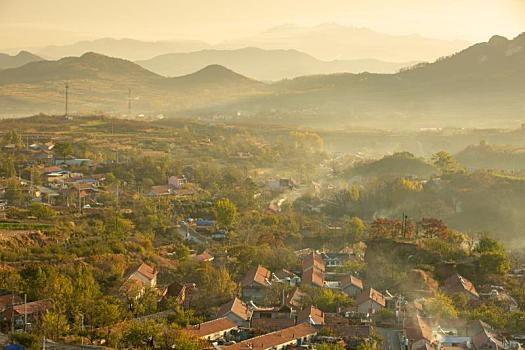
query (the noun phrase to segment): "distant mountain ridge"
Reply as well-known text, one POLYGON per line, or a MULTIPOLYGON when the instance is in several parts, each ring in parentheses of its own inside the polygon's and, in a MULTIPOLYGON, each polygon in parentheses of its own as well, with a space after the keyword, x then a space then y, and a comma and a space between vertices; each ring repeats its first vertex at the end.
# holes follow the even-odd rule
POLYGON ((417 35, 390 35, 374 31, 370 29, 345 26, 332 23, 328 23, 310 27, 288 26, 274 27, 255 35, 240 39, 226 41, 214 45, 197 40, 147 41, 125 38, 120 39, 110 38, 102 38, 94 40, 86 40, 66 45, 54 45, 31 50, 44 58, 55 59, 70 56, 79 56, 87 52, 97 52, 108 56, 119 57, 134 61, 148 60, 154 57, 166 54, 194 52, 208 49, 221 50, 237 50, 245 48, 255 47, 266 50, 296 50, 314 57, 319 60, 326 61, 372 59, 387 62, 395 62, 432 61, 439 57, 449 55, 469 45, 466 41, 456 41, 427 38, 417 35))
POLYGON ((141 66, 159 74, 167 76, 176 76, 190 73, 209 65, 216 64, 225 66, 243 75, 265 81, 272 81, 312 74, 329 74, 339 72, 345 72, 358 73, 367 71, 377 73, 393 73, 404 67, 413 65, 417 62, 396 63, 392 62, 385 62, 373 59, 353 60, 339 60, 327 62, 319 60, 310 55, 294 50, 265 50, 253 47, 231 50, 223 50, 209 49, 186 53, 176 53, 161 55, 148 60, 136 61, 141 66))
POLYGON ((58 45, 42 47, 36 52, 44 57, 49 57, 54 59, 72 56, 80 56, 88 52, 96 52, 108 56, 124 58, 130 60, 144 60, 159 55, 174 52, 184 52, 200 50, 211 46, 205 42, 194 40, 164 41, 144 41, 125 38, 121 39, 107 38, 100 39, 80 41, 69 45, 56 46, 58 45))
POLYGON ((111 112, 122 111, 127 103, 129 88, 132 92, 134 108, 155 114, 164 111, 182 110, 230 102, 233 97, 237 98, 247 94, 251 95, 265 85, 257 81, 250 79, 221 66, 215 65, 206 67, 197 72, 179 77, 169 78, 158 75, 130 61, 90 52, 78 57, 68 57, 53 61, 32 62, 20 67, 0 71, 0 103, 3 107, 2 114, 19 113, 26 111, 37 110, 53 113, 63 110, 64 86, 68 82, 72 109, 83 112, 104 111, 111 112))
POLYGON ((16 68, 28 63, 38 61, 42 61, 42 58, 27 51, 21 51, 16 55, 11 55, 0 53, 0 70, 3 69, 16 68))
POLYGON ((92 53, 77 57, 66 58, 56 61, 33 62, 21 67, 0 71, 0 103, 4 114, 14 113, 63 110, 63 89, 66 79, 70 84, 72 111, 103 111, 118 113, 126 112, 128 89, 132 90, 134 108, 144 113, 163 113, 167 115, 251 119, 259 123, 265 120, 323 126, 336 125, 340 127, 347 125, 386 128, 434 128, 446 126, 472 127, 515 126, 525 122, 525 33, 511 40, 496 35, 487 42, 476 44, 457 53, 430 63, 420 64, 395 74, 347 73, 305 76, 268 84, 251 79, 220 65, 212 65, 186 76, 167 78, 147 70, 132 62, 92 53))
POLYGON ((287 49, 292 48, 311 55, 319 59, 327 61, 336 60, 351 60, 372 58, 389 62, 432 61, 439 57, 449 55, 469 45, 466 41, 455 41, 427 38, 417 35, 390 35, 377 32, 370 29, 339 25, 335 23, 326 23, 311 27, 302 27, 291 25, 275 27, 253 36, 225 42, 217 46, 218 49, 234 49, 250 46, 265 49, 287 49))

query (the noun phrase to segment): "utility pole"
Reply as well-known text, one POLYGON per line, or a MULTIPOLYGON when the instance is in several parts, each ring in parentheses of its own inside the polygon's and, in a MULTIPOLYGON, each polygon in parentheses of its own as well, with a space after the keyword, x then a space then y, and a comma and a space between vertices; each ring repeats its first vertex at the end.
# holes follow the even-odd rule
POLYGON ((119 182, 117 179, 116 190, 116 202, 115 219, 115 232, 118 232, 118 224, 119 206, 119 182))
POLYGON ((78 209, 80 214, 82 214, 81 196, 81 188, 80 183, 77 184, 78 188, 78 209))
POLYGON ((128 92, 128 117, 131 117, 131 99, 132 101, 131 94, 131 90, 129 87, 128 92))
POLYGON ((65 117, 69 116, 68 115, 68 94, 69 86, 68 82, 66 82, 65 89, 65 117))
POLYGON ((84 343, 83 337, 84 327, 84 314, 82 313, 80 314, 81 318, 81 333, 82 331, 81 340, 81 344, 83 347, 84 343))
POLYGON ((24 294, 24 332, 26 332, 27 320, 27 294, 24 294))

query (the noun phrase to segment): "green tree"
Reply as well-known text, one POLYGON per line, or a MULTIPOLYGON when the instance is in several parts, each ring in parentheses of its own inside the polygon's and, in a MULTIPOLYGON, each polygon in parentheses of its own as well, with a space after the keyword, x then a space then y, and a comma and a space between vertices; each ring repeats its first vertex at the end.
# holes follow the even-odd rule
POLYGON ((30 208, 31 215, 36 217, 39 219, 50 219, 56 217, 58 213, 55 210, 48 206, 44 204, 35 202, 36 203, 31 203, 30 208))
POLYGON ((440 151, 433 155, 432 158, 433 165, 440 169, 443 174, 447 174, 455 172, 459 169, 459 165, 455 159, 452 155, 445 151, 440 151))
POLYGON ((105 296, 97 300, 93 307, 94 307, 92 317, 92 323, 94 327, 106 328, 107 337, 109 336, 110 330, 110 326, 116 323, 121 320, 122 316, 122 309, 119 300, 112 296, 105 296))
POLYGON ((222 227, 230 227, 233 223, 236 217, 237 213, 237 209, 234 203, 233 203, 228 199, 224 199, 218 200, 215 204, 215 216, 218 224, 222 227))
POLYGON ((487 253, 482 253, 479 259, 479 264, 480 270, 483 275, 498 275, 502 276, 509 272, 511 268, 511 263, 509 257, 503 252, 485 252, 487 253))
POLYGON ((430 298, 426 300, 424 306, 424 310, 427 315, 437 319, 454 319, 458 317, 458 313, 452 300, 447 296, 439 293, 436 297, 430 298))
POLYGON ((57 142, 54 148, 54 152, 62 158, 65 163, 65 161, 67 156, 72 155, 73 151, 72 145, 70 143, 64 142, 57 142))
POLYGON ((353 217, 349 218, 347 217, 344 221, 344 227, 345 233, 347 240, 351 243, 355 243, 361 240, 362 236, 365 231, 366 227, 364 222, 358 217, 353 217))
POLYGON ((39 350, 41 347, 41 342, 38 336, 34 334, 30 333, 24 333, 26 332, 22 333, 15 333, 11 334, 11 341, 17 344, 19 344, 23 346, 28 350, 39 350))
POLYGON ((56 340, 60 339, 62 336, 68 332, 70 328, 67 318, 65 314, 58 311, 52 310, 54 311, 49 310, 44 313, 42 318, 42 322, 41 326, 42 330, 42 334, 51 339, 56 340))

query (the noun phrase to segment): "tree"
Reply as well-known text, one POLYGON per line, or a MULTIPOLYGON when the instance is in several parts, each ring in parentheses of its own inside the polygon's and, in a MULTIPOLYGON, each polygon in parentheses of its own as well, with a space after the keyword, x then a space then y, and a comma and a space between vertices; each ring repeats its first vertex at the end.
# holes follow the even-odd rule
POLYGON ((358 345, 357 350, 379 350, 380 348, 380 343, 375 339, 366 339, 358 345))
POLYGON ((52 310, 54 311, 49 310, 44 313, 42 320, 42 333, 48 338, 55 340, 57 340, 67 332, 69 331, 69 324, 67 318, 64 313, 58 311, 52 310))
POLYGON ((38 350, 42 347, 40 347, 41 343, 39 338, 37 335, 29 333, 12 333, 11 336, 11 341, 17 344, 19 344, 23 346, 28 350, 38 350))
POLYGON ((92 318, 92 322, 93 326, 102 328, 103 327, 107 327, 107 336, 109 336, 110 329, 109 327, 114 324, 121 320, 121 306, 119 300, 114 297, 110 296, 104 296, 95 302, 92 318))
POLYGON ((55 210, 48 206, 44 204, 35 202, 30 205, 30 209, 31 215, 36 217, 39 219, 50 219, 56 217, 58 213, 55 210))
POLYGON ((351 243, 355 243, 361 240, 361 238, 366 228, 365 223, 358 217, 353 217, 349 218, 346 218, 344 222, 344 228, 346 237, 347 235, 347 240, 351 243))
POLYGON ((459 165, 455 159, 452 155, 445 151, 440 151, 432 156, 432 161, 435 166, 440 169, 443 174, 447 174, 455 172, 459 169, 459 165))
POLYGON ((486 235, 484 235, 479 241, 478 246, 477 244, 476 250, 478 253, 495 252, 504 252, 504 249, 502 244, 498 241, 486 235))
POLYGON ((488 252, 482 253, 479 259, 480 270, 483 275, 487 275, 492 274, 501 276, 506 274, 511 268, 511 264, 510 260, 507 255, 503 252, 488 252))
POLYGON ((220 199, 215 204, 215 213, 216 219, 220 227, 227 227, 231 226, 234 221, 236 217, 237 211, 236 205, 228 199, 220 199))
POLYGON ((59 142, 55 145, 54 150, 56 153, 57 154, 62 157, 63 161, 65 162, 67 156, 71 155, 73 153, 73 149, 71 144, 69 143, 63 142, 59 142))
POLYGON ((151 319, 141 321, 133 320, 123 332, 122 340, 124 344, 132 348, 139 349, 146 349, 153 348, 156 341, 160 337, 163 327, 163 325, 155 320, 151 319))
POLYGON ((439 293, 436 297, 430 298, 426 300, 424 306, 424 310, 427 315, 437 319, 454 319, 458 317, 458 313, 452 300, 447 296, 439 293))

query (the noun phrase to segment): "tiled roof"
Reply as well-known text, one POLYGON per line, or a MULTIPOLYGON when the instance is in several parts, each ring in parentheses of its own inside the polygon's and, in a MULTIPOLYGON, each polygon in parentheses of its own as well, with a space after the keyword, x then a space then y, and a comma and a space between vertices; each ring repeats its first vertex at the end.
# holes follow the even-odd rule
POLYGON ((13 294, 7 294, 9 295, 4 295, 0 296, 0 311, 11 305, 22 303, 23 301, 21 297, 17 295, 13 294))
POLYGON ((323 325, 325 322, 324 317, 324 313, 320 310, 313 306, 311 306, 304 309, 298 313, 297 318, 298 323, 307 322, 308 322, 315 325, 323 325))
POLYGON ((274 274, 278 279, 282 280, 288 278, 294 278, 298 276, 294 273, 290 271, 285 269, 281 269, 274 273, 274 274))
POLYGON ((268 287, 271 285, 270 281, 272 276, 270 271, 264 267, 260 265, 248 271, 240 284, 244 287, 250 285, 254 282, 262 286, 268 287))
POLYGON ((473 283, 464 277, 456 273, 447 279, 444 283, 444 290, 451 294, 463 292, 467 292, 476 297, 476 298, 480 297, 473 283))
POLYGON ((236 298, 231 301, 227 303, 222 305, 219 309, 217 314, 218 318, 226 316, 230 312, 231 312, 243 320, 248 321, 251 317, 251 313, 247 305, 237 298, 236 298))
POLYGON ((237 328, 237 324, 232 321, 226 317, 222 317, 217 319, 199 324, 191 328, 187 329, 188 332, 198 337, 206 337, 213 334, 220 332, 227 331, 237 328))
POLYGON ((408 327, 406 327, 406 334, 408 339, 413 342, 421 340, 426 340, 430 342, 434 342, 434 338, 432 332, 432 328, 427 324, 425 320, 418 315, 416 317, 412 322, 410 322, 408 327))
POLYGON ((13 306, 13 308, 14 312, 20 315, 26 315, 24 314, 30 315, 35 313, 39 313, 43 312, 48 309, 51 308, 51 301, 49 300, 37 300, 39 301, 35 301, 24 304, 21 304, 13 306))
POLYGON ((384 295, 378 291, 372 288, 368 288, 370 289, 366 290, 362 293, 356 298, 356 304, 359 305, 369 300, 375 301, 377 303, 382 306, 386 306, 386 301, 384 295))
POLYGON ((214 260, 214 256, 210 254, 206 249, 204 252, 200 254, 195 256, 195 260, 203 262, 208 262, 214 260))
POLYGON ((302 306, 302 300, 307 295, 298 288, 295 288, 293 292, 289 294, 286 301, 286 305, 296 308, 301 308, 302 306))
POLYGON ((271 349, 278 346, 290 343, 294 343, 297 339, 317 334, 317 329, 307 323, 302 323, 285 329, 249 339, 230 346, 224 347, 224 349, 233 350, 264 350, 271 349))
POLYGON ((140 273, 141 274, 145 277, 150 280, 153 280, 156 276, 157 273, 154 267, 152 267, 149 265, 145 263, 143 263, 137 268, 136 272, 140 273))
POLYGON ((343 288, 343 289, 351 285, 352 285, 362 290, 363 288, 363 284, 362 280, 352 275, 345 275, 341 281, 341 288, 343 288))
POLYGON ((325 265, 323 261, 319 255, 314 252, 312 252, 304 257, 302 261, 302 267, 303 271, 308 270, 306 269, 316 268, 324 272, 325 270, 325 265))
POLYGON ((307 285, 314 285, 319 287, 323 287, 324 285, 324 279, 323 272, 315 268, 304 271, 302 277, 302 282, 300 283, 307 285))

